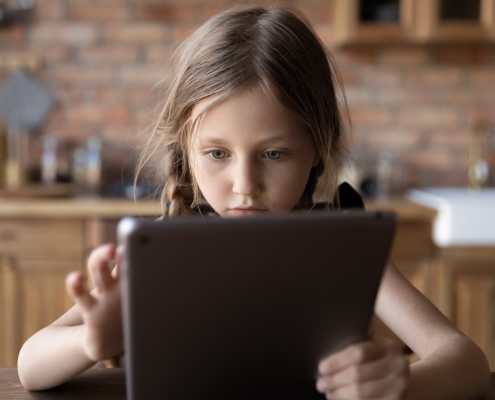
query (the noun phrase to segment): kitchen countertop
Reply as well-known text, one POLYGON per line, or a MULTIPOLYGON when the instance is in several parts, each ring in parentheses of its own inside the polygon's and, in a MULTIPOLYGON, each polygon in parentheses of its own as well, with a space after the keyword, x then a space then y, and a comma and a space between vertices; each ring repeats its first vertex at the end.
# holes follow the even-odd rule
MULTIPOLYGON (((133 200, 125 199, 93 198, 47 199, 18 198, 0 199, 0 218, 101 218, 118 218, 129 215, 138 216, 158 216, 163 213, 159 201, 139 200, 135 204, 133 200)), ((437 213, 434 209, 419 205, 402 198, 398 198, 382 202, 370 201, 365 202, 366 209, 372 211, 380 210, 385 211, 392 211, 397 213, 401 221, 412 220, 432 221, 437 213)))

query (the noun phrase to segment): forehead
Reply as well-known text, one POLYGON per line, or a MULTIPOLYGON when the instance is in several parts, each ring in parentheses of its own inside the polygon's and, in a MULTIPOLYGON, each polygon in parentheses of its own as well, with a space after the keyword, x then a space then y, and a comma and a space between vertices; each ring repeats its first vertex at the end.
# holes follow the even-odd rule
MULTIPOLYGON (((198 122, 194 134, 194 139, 200 139, 206 136, 223 136, 232 137, 234 133, 256 135, 284 135, 291 136, 308 135, 305 122, 297 113, 281 103, 274 95, 258 86, 243 90, 206 111, 198 122)), ((217 99, 208 98, 195 105, 192 111, 192 117, 193 121, 217 99)))

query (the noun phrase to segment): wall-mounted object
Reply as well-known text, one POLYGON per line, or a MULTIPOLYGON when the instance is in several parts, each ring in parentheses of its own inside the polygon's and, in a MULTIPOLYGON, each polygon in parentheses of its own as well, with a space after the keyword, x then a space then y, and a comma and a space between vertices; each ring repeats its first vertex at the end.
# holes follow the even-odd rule
POLYGON ((468 1, 448 0, 335 0, 334 24, 335 28, 335 40, 337 45, 351 46, 356 45, 379 45, 444 44, 472 44, 495 43, 495 0, 472 0, 468 1))
POLYGON ((35 5, 35 0, 0 0, 0 29, 5 29, 15 25, 28 23, 35 5))

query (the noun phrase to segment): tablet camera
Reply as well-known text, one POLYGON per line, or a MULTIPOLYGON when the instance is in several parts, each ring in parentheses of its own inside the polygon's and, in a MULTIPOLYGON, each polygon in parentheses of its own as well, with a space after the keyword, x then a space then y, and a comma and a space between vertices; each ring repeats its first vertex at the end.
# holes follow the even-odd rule
POLYGON ((139 238, 140 244, 144 245, 148 245, 150 242, 150 237, 147 235, 143 235, 139 238))

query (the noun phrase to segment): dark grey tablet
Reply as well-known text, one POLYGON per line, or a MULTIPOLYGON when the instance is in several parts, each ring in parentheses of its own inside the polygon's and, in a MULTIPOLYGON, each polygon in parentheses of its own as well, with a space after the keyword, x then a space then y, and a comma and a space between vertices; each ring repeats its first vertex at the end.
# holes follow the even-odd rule
POLYGON ((153 222, 148 220, 125 218, 118 225, 119 242, 124 245, 122 267, 123 312, 128 399, 167 399, 171 400, 208 399, 222 400, 265 399, 320 399, 324 397, 315 390, 318 362, 326 356, 352 343, 365 339, 373 311, 376 294, 392 241, 396 223, 395 214, 358 211, 346 213, 320 212, 234 218, 183 218, 153 222))

